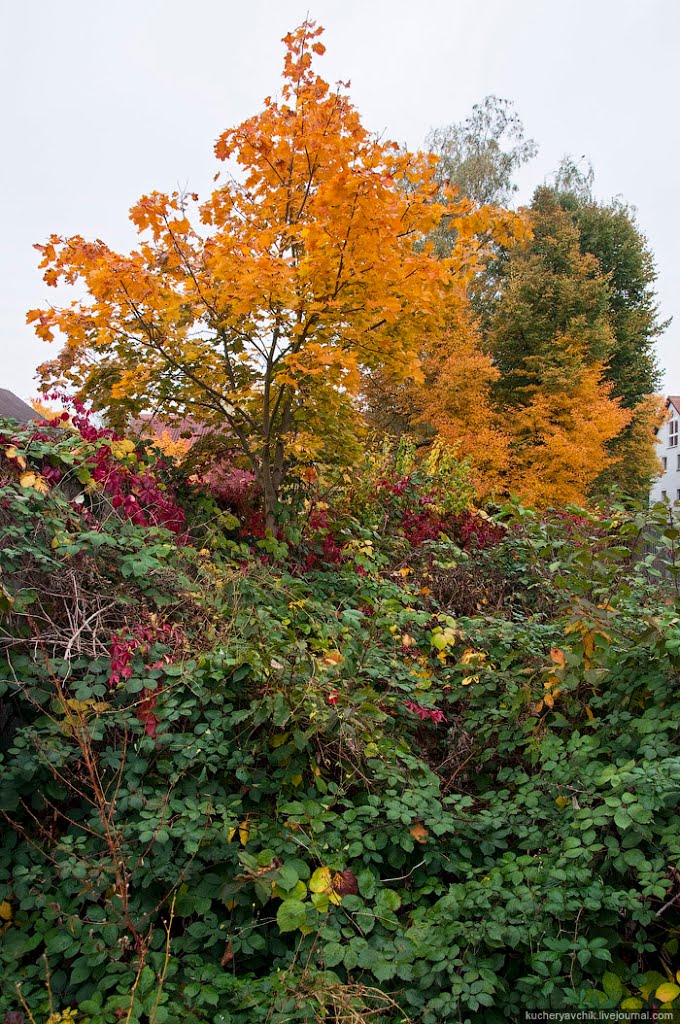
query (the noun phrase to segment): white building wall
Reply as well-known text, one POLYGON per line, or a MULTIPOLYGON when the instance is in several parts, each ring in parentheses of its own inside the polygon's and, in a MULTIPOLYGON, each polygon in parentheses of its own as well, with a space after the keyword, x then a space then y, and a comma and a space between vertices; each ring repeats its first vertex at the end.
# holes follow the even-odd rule
POLYGON ((680 501, 680 414, 672 402, 669 406, 670 417, 659 429, 657 437, 657 453, 665 467, 663 474, 653 483, 650 495, 650 502, 662 501, 666 496, 671 503, 680 501))

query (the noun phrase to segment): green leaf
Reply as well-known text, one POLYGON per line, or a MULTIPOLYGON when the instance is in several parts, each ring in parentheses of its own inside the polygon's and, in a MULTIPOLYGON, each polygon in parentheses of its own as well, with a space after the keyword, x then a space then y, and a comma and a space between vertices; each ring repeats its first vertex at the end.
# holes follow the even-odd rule
POLYGON ((323 948, 323 957, 326 967, 333 967, 342 962, 345 952, 345 948, 338 942, 330 942, 323 948))
POLYGON ((286 932, 298 930, 304 925, 306 921, 307 909, 306 904, 301 901, 293 899, 285 899, 280 905, 277 912, 277 922, 281 932, 286 932))
POLYGON ((295 887, 299 880, 298 874, 294 867, 284 863, 278 870, 276 881, 278 886, 282 889, 289 891, 295 887))
POLYGON ((401 899, 399 895, 396 891, 388 889, 383 889, 378 894, 376 900, 376 913, 379 915, 397 911, 401 905, 401 899))
POLYGON ((369 869, 362 869, 357 875, 357 883, 360 894, 366 899, 371 899, 375 893, 376 881, 375 875, 369 869))
POLYGON ((623 830, 629 828, 632 823, 631 817, 629 815, 623 808, 619 808, 614 815, 614 821, 617 826, 618 827, 623 830))
POLYGON ((381 961, 372 966, 372 974, 380 981, 385 981, 394 977, 397 969, 396 964, 385 961, 381 961))
POLYGON ((608 997, 617 1001, 618 1002, 623 994, 624 990, 620 979, 614 974, 610 972, 605 972, 602 981, 603 988, 608 997))

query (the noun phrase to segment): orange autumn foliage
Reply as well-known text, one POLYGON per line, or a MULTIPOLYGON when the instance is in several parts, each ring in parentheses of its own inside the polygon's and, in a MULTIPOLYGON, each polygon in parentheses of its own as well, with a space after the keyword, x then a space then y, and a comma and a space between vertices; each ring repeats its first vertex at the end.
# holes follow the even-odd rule
POLYGON ((279 101, 268 97, 261 112, 219 136, 215 155, 238 169, 224 176, 208 200, 196 208, 197 197, 153 192, 139 201, 129 214, 141 237, 135 250, 123 256, 101 241, 53 236, 39 248, 45 282, 77 285, 86 295, 62 309, 34 309, 27 315, 40 337, 50 342, 57 334, 66 342, 58 358, 41 368, 45 383, 65 382, 118 423, 153 406, 164 418, 191 416, 218 430, 227 425, 261 484, 270 526, 282 481, 294 466, 350 452, 359 419, 354 401, 363 370, 385 368, 397 379, 419 378, 422 341, 441 329, 444 300, 454 281, 458 287, 477 271, 490 235, 511 239, 513 219, 451 195, 446 206, 438 198, 434 156, 408 152, 366 131, 342 84, 333 89, 313 71, 313 58, 325 52, 312 21, 285 37, 284 79, 279 101), (447 259, 435 260, 428 237, 444 216, 457 239, 447 259))
POLYGON ((501 421, 491 405, 491 387, 500 375, 490 356, 482 350, 478 329, 468 304, 462 301, 450 308, 445 329, 432 340, 422 362, 424 381, 413 386, 410 397, 415 414, 421 425, 435 429, 447 446, 468 460, 479 497, 501 489, 508 461, 508 439, 501 427, 501 421))
POLYGON ((511 433, 511 466, 508 476, 508 488, 526 502, 542 506, 565 503, 585 504, 591 484, 603 470, 615 463, 616 457, 609 452, 607 445, 630 421, 632 414, 611 397, 611 385, 603 380, 604 368, 602 364, 594 364, 583 369, 578 380, 574 384, 553 390, 545 389, 536 390, 527 406, 514 409, 508 421, 511 433))
POLYGON ((191 447, 191 441, 186 438, 173 438, 172 434, 168 429, 157 431, 152 438, 154 446, 160 450, 167 458, 175 462, 181 462, 188 453, 191 447))

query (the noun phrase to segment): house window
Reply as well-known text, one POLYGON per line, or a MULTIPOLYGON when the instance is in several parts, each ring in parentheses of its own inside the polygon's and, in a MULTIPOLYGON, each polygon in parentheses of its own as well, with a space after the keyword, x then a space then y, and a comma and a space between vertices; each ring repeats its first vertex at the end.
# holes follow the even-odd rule
MULTIPOLYGON (((662 458, 663 469, 665 473, 667 469, 667 457, 662 457, 662 458)), ((680 456, 678 456, 679 461, 680 463, 680 456)))
POLYGON ((666 499, 667 497, 667 492, 666 490, 662 490, 661 493, 662 499, 666 499))
POLYGON ((677 464, 676 468, 680 473, 680 454, 678 454, 677 457, 677 464))
POLYGON ((669 447, 678 447, 678 430, 679 424, 677 419, 672 419, 669 424, 669 447))
POLYGON ((678 489, 676 493, 676 501, 680 502, 680 489, 678 489))

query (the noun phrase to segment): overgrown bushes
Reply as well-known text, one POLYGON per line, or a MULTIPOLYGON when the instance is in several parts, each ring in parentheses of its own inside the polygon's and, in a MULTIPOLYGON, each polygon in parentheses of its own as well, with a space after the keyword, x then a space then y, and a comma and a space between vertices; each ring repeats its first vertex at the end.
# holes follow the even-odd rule
POLYGON ((176 497, 150 453, 112 437, 46 428, 36 434, 4 425, 0 491, 3 623, 0 892, 1 1010, 87 1022, 362 1022, 515 1021, 523 1009, 652 1006, 675 998, 680 895, 679 623, 675 585, 675 526, 664 509, 539 515, 516 507, 472 509, 463 469, 445 458, 420 467, 409 450, 375 455, 359 478, 323 490, 275 537, 240 531, 206 495, 176 497), (175 535, 144 506, 135 518, 94 476, 93 466, 113 464, 121 493, 135 495, 140 472, 182 515, 182 528, 175 535))

